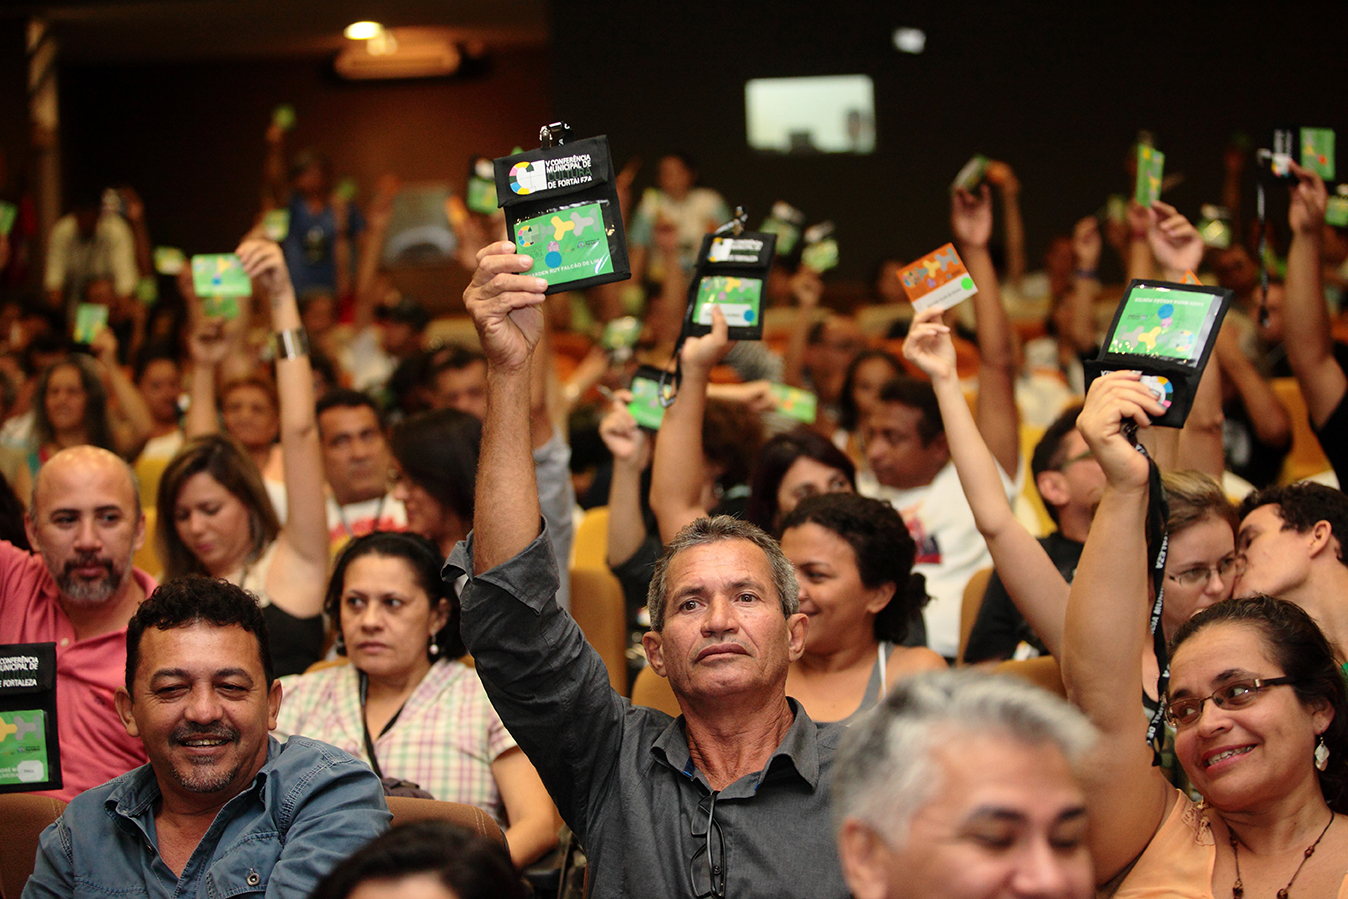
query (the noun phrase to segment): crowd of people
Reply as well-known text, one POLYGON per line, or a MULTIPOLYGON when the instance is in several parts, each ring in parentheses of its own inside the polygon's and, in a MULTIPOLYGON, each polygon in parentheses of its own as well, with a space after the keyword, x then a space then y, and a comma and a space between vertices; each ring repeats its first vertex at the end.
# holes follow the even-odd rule
MULTIPOLYGON (((766 280, 767 340, 735 343, 719 308, 706 335, 686 335, 684 315, 698 242, 729 214, 686 155, 660 160, 656 186, 634 202, 628 170, 617 181, 633 247, 632 283, 552 296, 494 216, 459 209, 448 215, 470 283, 462 300, 476 340, 438 343, 429 310, 398 291, 381 261, 399 183, 388 176, 359 209, 318 151, 287 154, 283 129, 271 127, 259 220, 234 251, 252 290, 222 305, 152 251, 149 214, 129 187, 76 198, 47 240, 41 289, 0 300, 0 607, 0 643, 55 643, 62 818, 44 833, 24 899, 122 891, 187 895, 256 892, 315 897, 577 895, 972 897, 997 893, 1085 899, 1098 888, 1122 895, 1340 896, 1348 884, 1348 615, 1348 499, 1337 487, 1348 471, 1348 356, 1335 338, 1348 228, 1326 224, 1327 185, 1293 163, 1283 267, 1250 251, 1239 221, 1229 246, 1209 246, 1189 218, 1161 200, 1083 219, 1051 243, 1043 273, 1027 272, 1017 176, 1006 163, 988 163, 984 184, 951 190, 949 234, 978 292, 959 308, 916 311, 901 299, 900 260, 881 260, 867 308, 832 308, 823 273, 786 254, 766 280), (1136 371, 1086 375, 1121 291, 1099 278, 1107 245, 1129 279, 1206 280, 1235 297, 1182 429, 1152 427, 1167 408, 1136 371), (605 563, 622 589, 635 664, 666 680, 679 716, 630 702, 570 613, 573 540, 589 509, 606 509, 605 563), (392 796, 473 805, 498 824, 506 846, 434 821, 389 826, 392 796), (668 370, 676 386, 657 429, 637 421, 630 381, 639 362, 668 370), (1327 470, 1308 482, 1285 476, 1299 414, 1307 416, 1327 470), (603 342, 604 325, 629 314, 641 321, 631 353, 603 342), (816 420, 801 424, 781 405, 782 385, 815 395, 816 420), (1032 658, 1048 664, 1049 691, 1014 676, 1032 658), (583 882, 549 876, 583 856, 583 882)), ((23 258, 15 236, 0 236, 0 274, 23 258)))

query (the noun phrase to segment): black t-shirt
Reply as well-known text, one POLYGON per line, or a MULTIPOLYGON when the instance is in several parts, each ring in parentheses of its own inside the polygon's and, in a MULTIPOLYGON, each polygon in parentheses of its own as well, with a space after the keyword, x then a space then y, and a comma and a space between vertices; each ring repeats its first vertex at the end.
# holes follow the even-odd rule
MULTIPOLYGON (((1312 428, 1341 485, 1348 485, 1348 394, 1345 394, 1321 428, 1312 428)), ((1334 359, 1343 371, 1348 375, 1348 345, 1336 341, 1333 346, 1334 359)))
MULTIPOLYGON (((1040 654, 1047 655, 1047 650, 1016 607, 995 571, 989 581, 982 605, 971 632, 964 658, 967 663, 1010 659, 1020 643, 1024 642, 1035 648, 1040 654)), ((1038 540, 1063 577, 1070 583, 1073 578, 1084 544, 1066 538, 1056 531, 1038 540)))

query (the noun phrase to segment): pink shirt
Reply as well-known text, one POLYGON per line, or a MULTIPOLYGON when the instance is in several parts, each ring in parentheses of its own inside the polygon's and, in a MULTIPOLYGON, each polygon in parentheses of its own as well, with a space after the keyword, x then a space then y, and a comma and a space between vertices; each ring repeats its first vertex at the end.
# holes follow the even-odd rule
MULTIPOLYGON (((57 713, 63 789, 48 793, 67 801, 84 790, 103 783, 148 761, 141 741, 128 735, 115 709, 113 698, 116 688, 125 682, 126 628, 84 640, 77 640, 74 628, 58 600, 58 588, 41 558, 0 540, 0 644, 55 642, 57 663, 57 713)), ((158 584, 147 573, 133 568, 133 576, 148 597, 158 584)))

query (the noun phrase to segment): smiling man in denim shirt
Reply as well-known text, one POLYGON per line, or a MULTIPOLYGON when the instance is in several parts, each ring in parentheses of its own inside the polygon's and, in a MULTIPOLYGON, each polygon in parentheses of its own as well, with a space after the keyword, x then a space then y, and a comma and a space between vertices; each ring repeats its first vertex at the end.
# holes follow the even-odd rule
POLYGON ((296 736, 283 745, 268 736, 281 702, 281 690, 272 673, 265 623, 254 599, 234 584, 191 576, 164 585, 142 604, 127 628, 127 684, 116 696, 117 709, 129 734, 143 741, 150 763, 78 796, 41 838, 34 872, 22 899, 128 894, 162 897, 261 895, 302 899, 334 865, 386 829, 389 818, 379 779, 359 760, 326 744, 296 736))

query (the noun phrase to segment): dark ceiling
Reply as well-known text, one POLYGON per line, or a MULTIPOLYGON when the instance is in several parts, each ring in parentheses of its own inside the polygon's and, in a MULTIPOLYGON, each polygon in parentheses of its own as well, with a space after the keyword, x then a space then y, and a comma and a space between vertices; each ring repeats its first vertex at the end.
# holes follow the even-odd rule
POLYGON ((346 43, 341 30, 352 21, 371 19, 390 27, 433 27, 447 30, 453 38, 463 43, 481 42, 490 50, 545 45, 548 33, 546 0, 503 0, 459 2, 452 0, 52 0, 11 2, 0 3, 0 16, 39 16, 46 19, 60 40, 62 57, 75 62, 125 62, 321 56, 336 52, 346 43))

